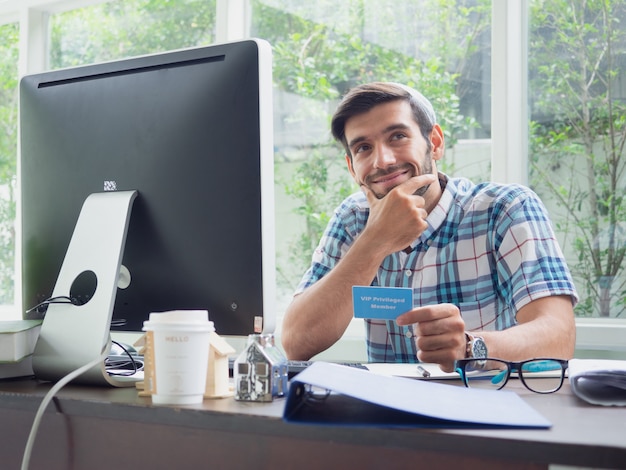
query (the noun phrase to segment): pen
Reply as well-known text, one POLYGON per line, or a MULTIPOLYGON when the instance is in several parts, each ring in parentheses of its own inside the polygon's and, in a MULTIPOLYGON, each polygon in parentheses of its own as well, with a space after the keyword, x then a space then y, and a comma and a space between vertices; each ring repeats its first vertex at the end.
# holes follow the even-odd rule
POLYGON ((418 372, 419 371, 422 375, 422 377, 426 378, 430 377, 431 374, 425 369, 420 365, 417 365, 418 372))

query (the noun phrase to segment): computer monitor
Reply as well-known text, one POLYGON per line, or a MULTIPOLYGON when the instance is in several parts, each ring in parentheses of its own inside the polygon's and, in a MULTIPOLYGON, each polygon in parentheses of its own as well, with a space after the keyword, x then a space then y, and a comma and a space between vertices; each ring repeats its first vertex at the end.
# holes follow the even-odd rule
MULTIPOLYGON (((47 317, 60 317, 63 324, 54 335, 67 335, 46 349, 64 349, 59 354, 69 357, 86 346, 69 322, 82 323, 78 328, 105 323, 107 329, 97 350, 105 349, 110 330, 139 331, 150 313, 178 309, 207 309, 218 334, 239 336, 275 330, 274 206, 271 47, 263 40, 245 40, 232 43, 188 49, 26 76, 20 82, 22 292, 24 309, 32 309, 26 318, 44 318, 40 342, 44 344, 47 317), (115 248, 123 254, 112 293, 112 311, 97 320, 84 320, 84 313, 105 282, 103 275, 89 265, 100 256, 106 264, 116 257, 115 248), (82 249, 70 257, 68 250, 83 204, 90 195, 105 198, 109 195, 132 195, 120 206, 94 206, 83 224, 82 249), (59 277, 63 263, 79 265, 68 284, 59 277), (105 232, 119 222, 107 222, 108 212, 120 217, 120 230, 110 235, 105 232), (99 246, 119 236, 110 254, 99 246), (52 297, 70 297, 72 304, 47 302, 52 297), (61 344, 66 340, 80 346, 61 344), (125 223, 125 210, 131 213, 125 223)), ((50 376, 60 375, 80 363, 75 361, 50 376)))

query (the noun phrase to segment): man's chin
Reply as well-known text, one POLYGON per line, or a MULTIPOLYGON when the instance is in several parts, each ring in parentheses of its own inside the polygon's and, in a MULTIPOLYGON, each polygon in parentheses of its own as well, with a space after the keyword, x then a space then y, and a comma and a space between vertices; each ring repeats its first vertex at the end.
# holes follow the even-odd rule
POLYGON ((385 190, 385 192, 382 192, 374 189, 370 186, 369 188, 371 192, 375 195, 377 199, 381 199, 387 195, 394 187, 391 187, 385 190))

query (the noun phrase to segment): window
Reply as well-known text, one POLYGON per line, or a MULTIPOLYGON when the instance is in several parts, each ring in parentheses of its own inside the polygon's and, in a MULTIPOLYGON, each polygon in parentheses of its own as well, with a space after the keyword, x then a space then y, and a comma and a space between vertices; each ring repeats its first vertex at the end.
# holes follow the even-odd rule
POLYGON ((16 161, 18 109, 18 72, 18 50, 19 28, 18 23, 0 24, 0 305, 14 304, 15 241, 16 187, 16 161))
POLYGON ((626 32, 623 25, 626 20, 626 2, 622 0, 606 2, 549 1, 534 0, 530 5, 529 76, 530 125, 530 172, 532 184, 549 208, 581 297, 576 313, 581 317, 626 318, 626 150, 626 87, 624 81, 626 74, 626 32))
POLYGON ((553 217, 559 240, 574 273, 581 300, 577 310, 579 343, 588 348, 626 347, 626 262, 625 150, 626 36, 626 0, 587 2, 580 0, 522 0, 514 2, 483 0, 320 0, 313 2, 292 0, 32 0, 24 7, 19 0, 0 1, 0 70, 3 86, 0 90, 0 304, 13 302, 16 133, 17 64, 41 63, 56 68, 252 36, 268 39, 274 48, 276 173, 277 262, 281 312, 288 302, 332 209, 346 194, 355 189, 345 170, 341 150, 331 139, 327 123, 341 94, 353 84, 371 80, 394 80, 414 85, 433 100, 449 144, 442 170, 478 181, 491 178, 528 184, 540 194, 553 217))

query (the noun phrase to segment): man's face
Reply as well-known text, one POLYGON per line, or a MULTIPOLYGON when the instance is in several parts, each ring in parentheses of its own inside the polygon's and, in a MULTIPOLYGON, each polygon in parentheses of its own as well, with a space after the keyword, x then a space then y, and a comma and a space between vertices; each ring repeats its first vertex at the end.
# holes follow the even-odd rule
MULTIPOLYGON (((433 159, 439 159, 443 151, 443 135, 438 142, 439 125, 433 132, 437 135, 432 143, 436 153, 428 149, 428 145, 414 119, 410 104, 402 99, 375 106, 368 112, 351 117, 345 124, 345 136, 353 158, 346 158, 349 169, 357 184, 367 186, 379 199, 383 197, 393 188, 414 176, 433 172, 433 159)), ((428 185, 419 189, 416 194, 423 195, 428 189, 428 185)))

